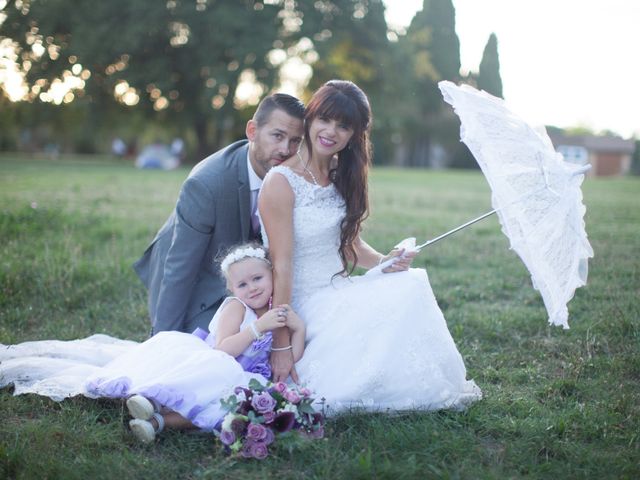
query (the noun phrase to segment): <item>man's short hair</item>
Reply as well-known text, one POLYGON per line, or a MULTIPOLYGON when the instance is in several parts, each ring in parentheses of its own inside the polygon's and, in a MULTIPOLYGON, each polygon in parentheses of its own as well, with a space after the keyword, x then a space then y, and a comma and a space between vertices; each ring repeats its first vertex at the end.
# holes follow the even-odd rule
POLYGON ((253 119, 259 127, 263 126, 268 120, 271 114, 275 110, 281 110, 293 117, 303 120, 304 114, 304 104, 297 98, 287 94, 281 93, 277 93, 265 97, 260 103, 253 117, 253 119))

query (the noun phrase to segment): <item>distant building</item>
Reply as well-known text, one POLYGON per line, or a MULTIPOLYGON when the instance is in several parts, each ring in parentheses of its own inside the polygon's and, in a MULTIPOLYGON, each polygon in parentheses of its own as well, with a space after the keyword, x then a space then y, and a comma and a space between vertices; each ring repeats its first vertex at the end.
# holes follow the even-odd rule
POLYGON ((550 132, 550 137, 555 149, 563 155, 566 161, 579 164, 591 164, 592 168, 587 175, 596 176, 624 175, 630 172, 632 156, 635 148, 634 140, 625 140, 619 137, 613 136, 578 135, 573 136, 550 132))

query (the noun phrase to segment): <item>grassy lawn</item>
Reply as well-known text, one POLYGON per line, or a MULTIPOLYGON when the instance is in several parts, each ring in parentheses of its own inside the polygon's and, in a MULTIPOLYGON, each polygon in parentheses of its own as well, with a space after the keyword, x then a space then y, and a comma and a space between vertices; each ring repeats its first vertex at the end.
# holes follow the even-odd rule
MULTIPOLYGON (((486 396, 465 412, 409 413, 393 416, 352 413, 329 421, 326 438, 291 452, 279 448, 267 461, 237 461, 224 455, 211 436, 168 432, 153 446, 138 445, 126 428, 127 416, 121 403, 74 398, 58 403, 32 395, 13 397, 9 388, 0 391, 0 478, 396 478, 640 478, 640 222, 640 178, 588 179, 584 185, 587 231, 596 256, 590 263, 589 286, 579 289, 569 306, 571 330, 549 328, 542 300, 532 288, 527 270, 512 251, 493 217, 428 248, 416 263, 428 269, 434 291, 469 371, 486 396)), ((146 296, 131 267, 168 215, 188 170, 170 172, 138 171, 131 164, 104 159, 66 158, 56 161, 0 156, 0 344, 42 339, 74 339, 98 332, 141 341, 147 337, 146 296)), ((381 251, 407 236, 429 239, 490 209, 489 190, 480 172, 375 169, 371 181, 372 211, 364 237, 381 251)))

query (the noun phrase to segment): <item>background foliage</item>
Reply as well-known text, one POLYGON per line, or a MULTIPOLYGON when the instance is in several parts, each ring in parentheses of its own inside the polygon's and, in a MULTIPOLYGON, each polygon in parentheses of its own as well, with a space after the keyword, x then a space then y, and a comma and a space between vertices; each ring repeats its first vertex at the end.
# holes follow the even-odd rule
MULTIPOLYGON (((181 136, 187 140, 192 163, 241 135, 258 99, 281 85, 283 70, 290 70, 292 61, 311 66, 311 75, 302 94, 303 99, 329 78, 345 78, 357 83, 369 94, 374 112, 375 162, 402 165, 437 165, 452 163, 465 150, 457 144, 457 121, 440 97, 436 83, 443 79, 460 80, 460 46, 455 30, 455 11, 451 0, 426 0, 405 32, 391 32, 385 22, 383 0, 322 0, 311 2, 288 0, 258 1, 188 0, 150 1, 74 2, 70 0, 8 0, 0 12, 5 18, 0 27, 0 51, 6 56, 14 56, 29 89, 22 102, 10 103, 3 92, 0 125, 10 126, 0 132, 0 147, 6 150, 41 150, 47 147, 68 152, 107 152, 112 138, 120 137, 133 144, 181 136), (75 86, 68 95, 51 102, 63 81, 75 86), (254 92, 247 97, 238 94, 240 84, 254 92)), ((499 78, 499 66, 496 61, 483 67, 483 74, 499 78)), ((474 73, 463 80, 475 84, 474 73)))

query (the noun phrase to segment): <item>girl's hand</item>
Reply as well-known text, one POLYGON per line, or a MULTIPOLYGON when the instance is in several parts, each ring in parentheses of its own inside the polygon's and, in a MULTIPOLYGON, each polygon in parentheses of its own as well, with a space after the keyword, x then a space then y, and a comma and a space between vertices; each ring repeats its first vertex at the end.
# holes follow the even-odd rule
POLYGON ((305 326, 300 318, 293 310, 288 304, 284 304, 277 307, 277 308, 282 310, 285 318, 285 326, 287 326, 291 332, 298 331, 305 326))
POLYGON ((281 307, 277 307, 268 311, 261 316, 255 323, 256 327, 260 333, 277 329, 286 326, 286 314, 281 307))
POLYGON ((419 252, 406 252, 405 254, 405 249, 393 249, 389 254, 382 258, 381 263, 392 258, 396 258, 392 265, 389 266, 382 270, 383 273, 391 273, 396 272, 405 271, 409 269, 413 260, 419 252))

